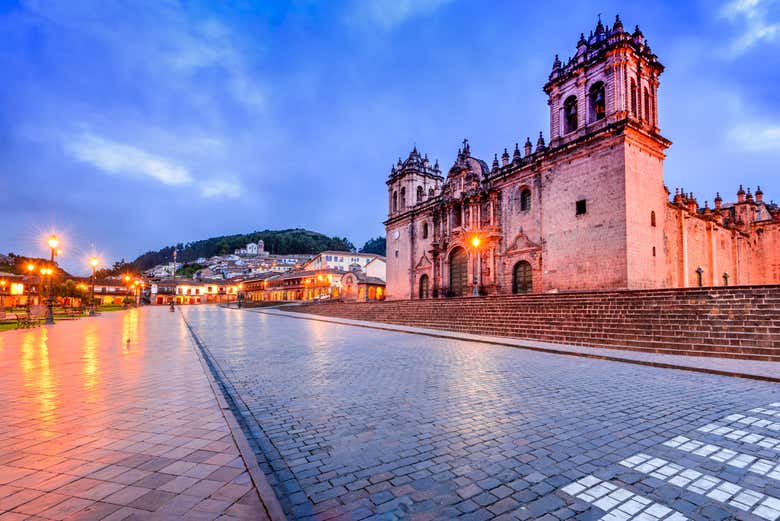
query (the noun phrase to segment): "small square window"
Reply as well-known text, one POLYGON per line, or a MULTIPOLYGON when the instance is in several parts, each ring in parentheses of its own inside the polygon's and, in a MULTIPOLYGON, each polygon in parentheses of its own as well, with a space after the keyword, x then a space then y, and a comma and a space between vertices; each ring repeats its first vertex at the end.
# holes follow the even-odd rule
POLYGON ((576 201, 576 215, 581 215, 586 214, 587 210, 587 206, 586 201, 585 199, 581 200, 576 201))

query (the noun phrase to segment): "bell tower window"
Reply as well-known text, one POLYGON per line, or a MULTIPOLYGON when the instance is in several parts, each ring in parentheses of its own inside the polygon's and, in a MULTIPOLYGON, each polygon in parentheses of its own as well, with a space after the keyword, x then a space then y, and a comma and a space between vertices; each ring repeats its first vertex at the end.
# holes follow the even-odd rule
POLYGON ((650 96, 646 87, 644 90, 643 106, 644 106, 645 121, 649 123, 651 121, 650 106, 650 96))
POLYGON ((577 98, 574 96, 570 96, 565 100, 564 105, 565 134, 575 131, 578 127, 577 102, 577 98))
POLYGON ((605 87, 603 82, 599 81, 590 88, 590 107, 591 111, 590 116, 590 121, 593 122, 598 121, 605 118, 606 112, 605 87))
POLYGON ((402 210, 406 208, 406 188, 402 187, 400 191, 400 206, 402 210))
POLYGON ((398 209, 398 196, 397 192, 394 191, 392 195, 392 211, 397 213, 398 209))
POLYGON ((638 95, 636 82, 632 78, 630 86, 630 92, 631 112, 634 116, 638 117, 639 115, 637 107, 637 95, 638 95))
POLYGON ((418 204, 422 202, 423 202, 424 192, 422 186, 418 186, 417 189, 417 202, 418 204))

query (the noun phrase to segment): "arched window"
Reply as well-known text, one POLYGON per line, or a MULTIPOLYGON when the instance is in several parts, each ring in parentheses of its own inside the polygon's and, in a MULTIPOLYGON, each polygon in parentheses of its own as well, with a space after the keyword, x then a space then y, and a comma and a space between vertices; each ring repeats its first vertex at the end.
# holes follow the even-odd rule
POLYGON ((397 213, 398 209, 398 196, 397 192, 394 191, 392 195, 392 211, 397 213))
POLYGON ((429 232, 429 227, 427 222, 424 222, 422 225, 422 238, 427 240, 429 232))
POLYGON ((400 193, 400 206, 401 210, 405 209, 406 205, 406 191, 405 187, 402 187, 400 193))
POLYGON ((462 208, 460 203, 456 203, 453 208, 453 227, 458 227, 462 225, 462 208))
POLYGON ((605 88, 603 82, 599 81, 594 84, 590 89, 590 121, 592 122, 604 119, 606 112, 605 88))
POLYGON ((574 96, 570 96, 565 100, 564 105, 565 133, 570 133, 577 129, 578 125, 577 110, 577 98, 574 96))
POLYGON ((512 288, 512 294, 530 293, 533 289, 532 280, 532 269, 529 262, 523 260, 516 263, 513 269, 512 288))
POLYGON ((650 215, 651 225, 653 227, 657 226, 656 225, 656 216, 654 211, 651 211, 651 217, 650 215))
POLYGON ((651 95, 649 99, 649 103, 650 115, 649 123, 654 126, 655 126, 656 122, 655 105, 655 99, 653 95, 651 95))
POLYGON ((433 188, 430 188, 428 192, 428 196, 429 198, 433 198, 435 193, 433 188))
POLYGON ((527 187, 521 191, 520 196, 520 210, 524 212, 530 210, 531 206, 531 192, 527 187))
POLYGON ((651 118, 650 111, 650 97, 647 88, 645 88, 644 91, 643 104, 644 108, 645 118, 644 118, 646 122, 650 122, 651 118))
POLYGON ((422 186, 418 186, 417 189, 417 202, 418 204, 422 202, 423 202, 424 192, 422 186))
POLYGON ((631 112, 633 115, 638 117, 639 115, 637 107, 637 87, 636 82, 632 78, 630 86, 630 92, 631 112))
POLYGON ((429 298, 429 279, 428 275, 421 275, 419 282, 419 299, 425 299, 429 298))

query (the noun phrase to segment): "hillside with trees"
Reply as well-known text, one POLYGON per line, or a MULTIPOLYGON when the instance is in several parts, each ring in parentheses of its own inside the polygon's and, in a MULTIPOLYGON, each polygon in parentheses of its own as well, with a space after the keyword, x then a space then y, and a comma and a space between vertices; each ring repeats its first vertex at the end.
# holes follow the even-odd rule
POLYGON ((369 239, 360 250, 360 253, 371 253, 386 256, 386 237, 380 237, 369 239))
POLYGON ((236 249, 243 248, 248 243, 255 243, 262 239, 266 251, 272 254, 286 255, 291 254, 314 254, 327 250, 355 251, 355 247, 347 238, 329 237, 320 233, 303 229, 288 229, 286 230, 271 230, 257 231, 250 233, 216 237, 175 245, 168 246, 156 251, 150 251, 141 255, 130 263, 134 270, 140 271, 145 270, 160 264, 171 262, 174 248, 178 250, 177 261, 186 262, 192 262, 202 257, 207 258, 217 255, 224 255, 233 253, 236 249))

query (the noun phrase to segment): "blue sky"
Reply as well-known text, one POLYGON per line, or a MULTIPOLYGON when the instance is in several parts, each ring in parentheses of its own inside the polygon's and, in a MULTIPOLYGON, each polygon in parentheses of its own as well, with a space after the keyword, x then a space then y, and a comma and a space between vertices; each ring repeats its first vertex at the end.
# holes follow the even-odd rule
POLYGON ((177 242, 268 228, 303 227, 350 238, 357 246, 382 232, 387 203, 385 181, 391 164, 415 144, 448 169, 463 137, 469 137, 474 154, 490 161, 494 153, 549 128, 546 98, 541 90, 555 54, 570 57, 580 34, 594 28, 598 12, 610 23, 618 12, 628 28, 638 23, 667 70, 661 79, 659 113, 662 133, 674 142, 665 164, 667 185, 694 191, 702 203, 717 191, 731 201, 739 183, 762 187, 767 199, 780 200, 780 7, 780 0, 617 2, 540 2, 460 0, 368 0, 271 2, 77 1, 0 1, 0 201, 4 223, 0 230, 0 251, 43 255, 45 233, 53 228, 64 237, 63 265, 79 273, 93 249, 109 262, 177 242))

